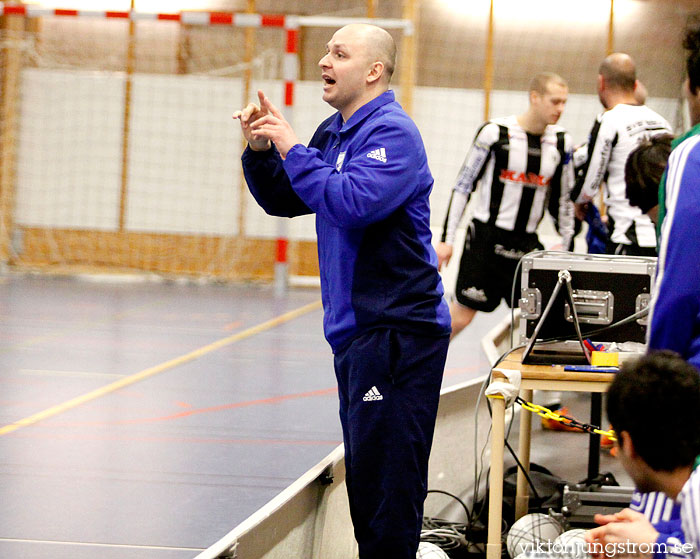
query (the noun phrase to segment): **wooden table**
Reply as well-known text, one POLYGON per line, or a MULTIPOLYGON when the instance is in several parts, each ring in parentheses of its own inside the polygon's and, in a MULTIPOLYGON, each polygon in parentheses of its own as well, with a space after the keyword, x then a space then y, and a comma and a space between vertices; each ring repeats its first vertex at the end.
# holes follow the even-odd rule
MULTIPOLYGON (((564 391, 603 393, 614 377, 614 373, 567 372, 561 365, 523 365, 521 361, 522 349, 505 358, 492 372, 492 381, 508 381, 505 372, 519 370, 522 377, 519 396, 528 402, 532 401, 533 390, 564 391)), ((501 555, 502 501, 503 495, 503 467, 505 432, 505 403, 503 399, 492 398, 491 466, 489 480, 490 489, 487 550, 487 559, 500 559, 501 555)), ((523 410, 520 416, 519 445, 518 458, 529 473, 530 455, 530 439, 532 416, 531 412, 523 410)), ((528 487, 526 478, 522 471, 518 470, 516 493, 516 520, 528 512, 528 487)))

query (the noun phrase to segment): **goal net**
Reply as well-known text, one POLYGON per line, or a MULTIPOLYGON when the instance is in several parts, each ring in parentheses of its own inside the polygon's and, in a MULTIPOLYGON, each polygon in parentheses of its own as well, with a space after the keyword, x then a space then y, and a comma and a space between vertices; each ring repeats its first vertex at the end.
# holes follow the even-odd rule
MULTIPOLYGON (((292 0, 258 7, 282 9, 286 15, 266 17, 228 12, 183 12, 176 17, 72 11, 55 12, 27 7, 22 15, 4 10, 0 24, 0 262, 19 269, 86 271, 120 270, 233 279, 271 278, 281 235, 290 240, 287 256, 291 275, 317 275, 314 222, 310 215, 281 224, 261 211, 248 194, 239 164, 243 141, 231 114, 263 89, 277 106, 285 107, 287 19, 299 16, 298 79, 294 85, 293 124, 302 141, 308 141, 318 123, 333 111, 320 100, 318 61, 332 33, 348 17, 376 16, 381 21, 400 21, 408 4, 415 5, 415 35, 398 26, 390 30, 399 45, 399 66, 393 85, 422 132, 435 182, 431 199, 433 231, 439 236, 453 183, 478 127, 486 118, 521 113, 527 106, 527 86, 533 74, 543 71, 559 72, 569 83, 569 100, 560 123, 569 130, 577 143, 584 142, 600 106, 595 90, 598 64, 610 50, 630 52, 649 93, 648 103, 681 131, 689 124, 680 92, 684 74, 680 36, 693 8, 693 1, 615 0, 612 28, 610 24, 611 0, 571 3, 548 0, 497 0, 472 2, 450 0, 345 2, 321 0, 313 5, 292 0), (327 19, 323 25, 303 19, 320 14, 327 19), (403 41, 410 36, 413 42, 409 51, 403 41)), ((557 242, 546 222, 542 234, 548 248, 557 242)), ((210 4, 219 9, 241 9, 240 3, 220 1, 210 4)))

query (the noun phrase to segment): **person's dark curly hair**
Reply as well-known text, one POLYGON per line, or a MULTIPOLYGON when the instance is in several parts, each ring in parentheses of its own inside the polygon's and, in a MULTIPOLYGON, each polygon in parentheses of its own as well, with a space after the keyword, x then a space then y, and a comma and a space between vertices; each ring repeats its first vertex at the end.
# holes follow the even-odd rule
POLYGON ((645 213, 658 204, 658 194, 659 184, 667 164, 671 151, 671 142, 674 136, 667 134, 661 134, 644 141, 629 154, 625 167, 626 196, 631 204, 640 208, 645 213))
POLYGON ((683 42, 683 46, 688 52, 686 63, 686 68, 689 80, 689 90, 696 96, 700 87, 700 18, 695 18, 695 20, 690 24, 686 30, 683 42))
POLYGON ((637 453, 654 471, 672 471, 680 467, 692 466, 696 457, 700 454, 700 371, 672 351, 659 351, 623 364, 608 389, 606 411, 610 422, 616 433, 628 432, 637 453))

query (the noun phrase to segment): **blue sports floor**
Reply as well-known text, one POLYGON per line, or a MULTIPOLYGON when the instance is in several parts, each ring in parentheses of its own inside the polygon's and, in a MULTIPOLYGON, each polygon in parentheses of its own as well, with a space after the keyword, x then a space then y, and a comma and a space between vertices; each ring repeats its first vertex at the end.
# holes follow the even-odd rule
MULTIPOLYGON (((204 285, 149 281, 127 282, 9 274, 0 277, 0 559, 185 559, 212 544, 333 450, 341 441, 331 352, 322 335, 320 295, 317 289, 298 289, 276 298, 269 286, 204 285)), ((481 315, 451 346, 444 382, 447 386, 484 374, 488 368, 479 339, 505 315, 504 308, 490 315, 481 315)))

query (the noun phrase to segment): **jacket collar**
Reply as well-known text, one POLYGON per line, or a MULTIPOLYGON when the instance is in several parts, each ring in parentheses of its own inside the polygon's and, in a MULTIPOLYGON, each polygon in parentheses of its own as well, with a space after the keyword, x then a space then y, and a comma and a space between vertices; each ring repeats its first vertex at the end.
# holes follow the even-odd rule
POLYGON ((395 101, 395 95, 393 90, 388 90, 359 108, 350 118, 347 122, 343 122, 340 112, 336 113, 336 117, 327 130, 337 135, 347 132, 362 122, 371 114, 376 110, 385 105, 395 101))

